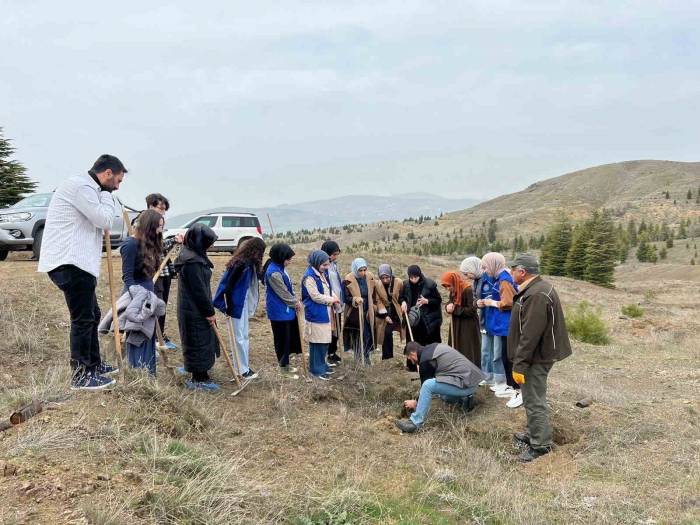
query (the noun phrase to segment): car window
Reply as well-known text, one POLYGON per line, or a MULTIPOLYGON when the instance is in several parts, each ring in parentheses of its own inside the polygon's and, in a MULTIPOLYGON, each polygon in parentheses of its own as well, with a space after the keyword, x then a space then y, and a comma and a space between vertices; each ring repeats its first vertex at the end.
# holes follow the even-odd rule
POLYGON ((244 227, 250 227, 254 228, 260 225, 257 217, 242 217, 242 224, 240 224, 244 227))
POLYGON ((52 195, 53 194, 35 194, 27 197, 14 204, 13 207, 46 207, 49 205, 52 195))
POLYGON ((205 225, 209 227, 214 227, 217 221, 217 217, 215 216, 204 216, 198 218, 194 220, 189 224, 188 223, 188 227, 191 226, 196 223, 200 223, 205 225))
POLYGON ((222 216, 222 227, 224 228, 241 227, 242 225, 241 221, 242 217, 234 216, 222 216))

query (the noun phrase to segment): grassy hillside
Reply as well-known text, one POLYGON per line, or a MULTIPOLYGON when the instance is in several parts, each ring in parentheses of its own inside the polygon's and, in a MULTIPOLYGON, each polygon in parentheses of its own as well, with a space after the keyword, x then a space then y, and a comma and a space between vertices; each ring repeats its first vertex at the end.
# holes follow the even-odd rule
MULTIPOLYGON (((436 400, 425 430, 415 435, 401 435, 393 425, 402 400, 414 395, 417 386, 398 358, 359 371, 345 354, 339 373, 345 379, 319 384, 284 379, 277 374, 269 324, 261 310, 252 320, 252 367, 262 371, 262 379, 234 398, 227 368, 220 359, 212 376, 224 386, 221 394, 190 393, 160 368, 156 382, 133 372, 113 391, 94 394, 68 391, 68 318, 61 293, 19 252, 0 266, 0 414, 4 416, 34 395, 46 401, 46 410, 22 425, 0 433, 0 523, 145 524, 291 523, 300 525, 343 524, 383 524, 696 523, 698 519, 700 404, 695 393, 698 380, 698 286, 700 268, 645 265, 623 266, 618 271, 618 289, 610 290, 563 278, 553 279, 567 309, 585 297, 599 309, 613 337, 610 344, 598 347, 574 342, 574 356, 556 365, 550 377, 549 393, 557 450, 530 465, 518 465, 510 434, 524 426, 524 410, 508 410, 501 401, 480 388, 477 409, 467 416, 436 400), (620 316, 620 306, 639 303, 645 312, 639 320, 620 316), (594 399, 589 409, 578 409, 573 403, 585 397, 594 399)), ((457 259, 419 259, 427 274, 436 277, 457 259)), ((394 255, 385 258, 401 271, 416 258, 394 255)), ((169 333, 178 341, 174 300, 169 307, 169 333)), ((100 305, 106 311, 109 291, 102 277, 98 290, 100 305)), ((295 284, 303 271, 303 252, 290 269, 295 284)), ((226 257, 214 257, 216 276, 220 275, 226 257)), ((381 257, 369 255, 369 264, 375 269, 381 257)), ((351 258, 344 255, 340 262, 347 269, 351 258)), ((169 358, 180 363, 177 350, 169 358)))

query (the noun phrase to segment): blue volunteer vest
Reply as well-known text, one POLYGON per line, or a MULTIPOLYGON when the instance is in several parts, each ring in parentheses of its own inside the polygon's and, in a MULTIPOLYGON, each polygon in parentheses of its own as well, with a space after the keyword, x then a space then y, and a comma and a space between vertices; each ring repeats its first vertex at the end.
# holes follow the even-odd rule
POLYGON ((321 278, 315 272, 313 268, 309 265, 302 279, 301 284, 302 299, 305 310, 305 319, 310 322, 317 323, 329 323, 330 319, 327 305, 314 302, 309 295, 304 284, 305 280, 310 277, 314 280, 320 293, 325 292, 321 278))
POLYGON ((293 307, 289 307, 274 291, 270 285, 269 280, 273 273, 277 273, 281 274, 287 290, 293 295, 293 291, 292 284, 284 269, 275 263, 271 261, 265 274, 266 296, 266 310, 268 318, 272 321, 290 321, 295 319, 295 311, 293 307))
MULTIPOLYGON (((507 336, 509 328, 511 314, 511 310, 502 311, 496 307, 487 307, 486 325, 488 334, 499 336, 507 336)), ((491 290, 491 298, 495 301, 500 301, 501 297, 500 292, 500 287, 502 282, 509 282, 514 289, 518 290, 510 274, 504 269, 499 275, 491 290)))
POLYGON ((228 298, 224 299, 225 289, 230 276, 230 271, 228 268, 222 276, 216 291, 214 298, 212 302, 215 308, 226 314, 226 300, 233 310, 232 317, 240 320, 245 302, 246 295, 252 279, 254 270, 252 265, 247 265, 241 274, 239 279, 228 298))

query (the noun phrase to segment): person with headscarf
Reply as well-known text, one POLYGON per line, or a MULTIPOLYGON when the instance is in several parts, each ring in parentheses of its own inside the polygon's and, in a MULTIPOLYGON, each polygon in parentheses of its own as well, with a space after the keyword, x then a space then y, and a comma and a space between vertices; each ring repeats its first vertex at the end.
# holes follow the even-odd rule
POLYGON ((345 348, 352 348, 354 353, 356 365, 363 362, 368 367, 371 363, 370 355, 374 347, 375 295, 375 284, 374 277, 368 270, 367 262, 362 258, 356 258, 351 265, 351 273, 346 275, 343 282, 345 299, 344 322, 344 342, 345 348), (362 339, 360 336, 362 328, 362 339))
POLYGON ((207 250, 218 238, 210 227, 196 222, 186 233, 183 242, 183 247, 174 264, 179 276, 177 315, 184 362, 184 369, 191 374, 191 379, 184 383, 188 388, 214 391, 219 389, 218 385, 210 380, 208 372, 213 366, 219 353, 218 341, 214 332, 216 320, 210 285, 213 265, 207 256, 207 250))
POLYGON ((329 256, 330 265, 327 271, 326 279, 331 289, 332 294, 336 295, 340 299, 340 303, 333 306, 333 322, 332 339, 328 349, 328 361, 332 366, 342 361, 337 352, 338 348, 338 342, 342 328, 342 316, 344 300, 344 292, 337 260, 341 252, 338 243, 332 240, 325 240, 320 248, 329 256))
POLYGON ((289 360, 290 354, 301 354, 300 336, 297 315, 301 308, 301 303, 295 295, 291 281, 286 269, 296 254, 288 244, 282 243, 276 243, 270 248, 268 260, 263 268, 264 282, 266 289, 266 312, 272 328, 275 351, 282 374, 288 377, 295 377, 296 368, 290 367, 289 360))
POLYGON ((308 259, 309 264, 302 278, 301 285, 302 302, 304 306, 305 324, 304 335, 309 344, 309 371, 312 376, 322 380, 329 380, 333 372, 326 362, 327 349, 332 337, 331 314, 332 306, 340 302, 337 296, 332 294, 325 275, 329 267, 329 257, 323 250, 317 250, 310 253, 308 259))
POLYGON ((255 314, 259 301, 259 281, 262 277, 262 261, 266 245, 261 238, 253 237, 240 243, 226 265, 226 269, 220 280, 214 299, 215 307, 233 319, 234 333, 236 344, 237 360, 232 360, 241 367, 237 372, 246 380, 256 379, 259 375, 251 369, 249 365, 250 348, 249 327, 249 318, 255 314))
POLYGON ((441 342, 441 333, 442 315, 441 306, 442 300, 435 281, 426 277, 418 265, 412 265, 407 268, 408 283, 404 283, 403 291, 400 298, 402 311, 405 315, 405 320, 410 324, 414 340, 424 346, 429 344, 441 342))
POLYGON ((478 309, 475 305, 472 286, 458 271, 448 271, 442 275, 441 284, 449 293, 450 298, 444 309, 450 318, 451 322, 448 345, 456 349, 479 368, 481 366, 479 321, 478 316, 478 309))
POLYGON ((377 311, 375 325, 375 332, 377 336, 377 341, 381 342, 382 348, 382 359, 391 359, 393 356, 393 332, 398 331, 403 342, 403 334, 401 326, 401 321, 402 317, 399 299, 403 289, 403 281, 399 278, 394 276, 391 266, 387 264, 381 264, 378 269, 378 279, 375 285, 377 300, 377 311))
POLYGON ((478 301, 491 297, 492 293, 491 289, 492 285, 490 278, 482 269, 482 262, 480 258, 475 256, 469 256, 464 259, 460 265, 460 271, 471 284, 474 300, 474 306, 478 308, 480 330, 481 334, 481 345, 480 349, 481 359, 481 369, 485 376, 485 379, 480 386, 494 386, 493 355, 493 336, 487 335, 486 326, 486 307, 478 307, 478 301))
POLYGON ((493 338, 493 371, 494 385, 490 387, 497 397, 510 399, 506 405, 513 409, 522 405, 522 398, 520 394, 520 386, 512 379, 512 366, 508 360, 507 351, 507 339, 514 296, 516 292, 515 284, 511 275, 507 268, 506 261, 502 254, 495 252, 491 252, 484 255, 482 259, 482 268, 492 281, 491 297, 478 301, 478 307, 486 307, 486 325, 487 335, 493 338))

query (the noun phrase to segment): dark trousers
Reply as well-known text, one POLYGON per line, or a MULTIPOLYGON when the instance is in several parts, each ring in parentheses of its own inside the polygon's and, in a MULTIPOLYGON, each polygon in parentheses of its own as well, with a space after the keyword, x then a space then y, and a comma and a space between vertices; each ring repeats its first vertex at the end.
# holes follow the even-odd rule
POLYGON ((394 354, 393 353, 394 346, 393 341, 393 332, 399 328, 400 324, 397 322, 395 320, 393 324, 386 324, 384 334, 384 338, 382 342, 382 360, 389 359, 393 358, 394 354))
MULTIPOLYGON (((339 338, 335 335, 332 335, 332 340, 328 347, 328 356, 335 355, 337 354, 338 346, 338 342, 339 338)), ((341 319, 343 314, 333 312, 333 315, 335 315, 336 327, 336 332, 340 335, 342 328, 342 323, 341 319)))
POLYGON ((502 356, 505 372, 507 385, 511 387, 516 390, 520 390, 521 386, 515 382, 512 376, 512 370, 513 366, 512 362, 508 357, 507 341, 507 337, 503 336, 496 336, 501 338, 502 346, 502 356))
POLYGON ((289 366, 289 360, 290 354, 301 354, 301 344, 299 332, 299 326, 296 317, 293 321, 278 321, 270 320, 273 334, 274 346, 276 354, 280 367, 284 367, 289 366))
POLYGON ((94 276, 73 265, 62 265, 48 273, 53 282, 64 294, 70 315, 71 322, 70 337, 70 365, 77 374, 92 373, 101 363, 97 330, 101 315, 95 292, 97 280, 94 276))
POLYGON ((551 364, 533 364, 528 367, 526 376, 526 380, 522 387, 523 404, 526 412, 528 430, 531 446, 536 449, 547 448, 553 446, 552 436, 552 432, 550 424, 546 397, 547 387, 547 378, 552 366, 551 364))
MULTIPOLYGON (((167 307, 172 280, 172 276, 160 276, 156 281, 154 285, 154 291, 157 297, 161 299, 165 302, 167 307)), ((159 325, 161 329, 161 333, 165 334, 165 321, 166 315, 165 313, 158 318, 159 325)))

